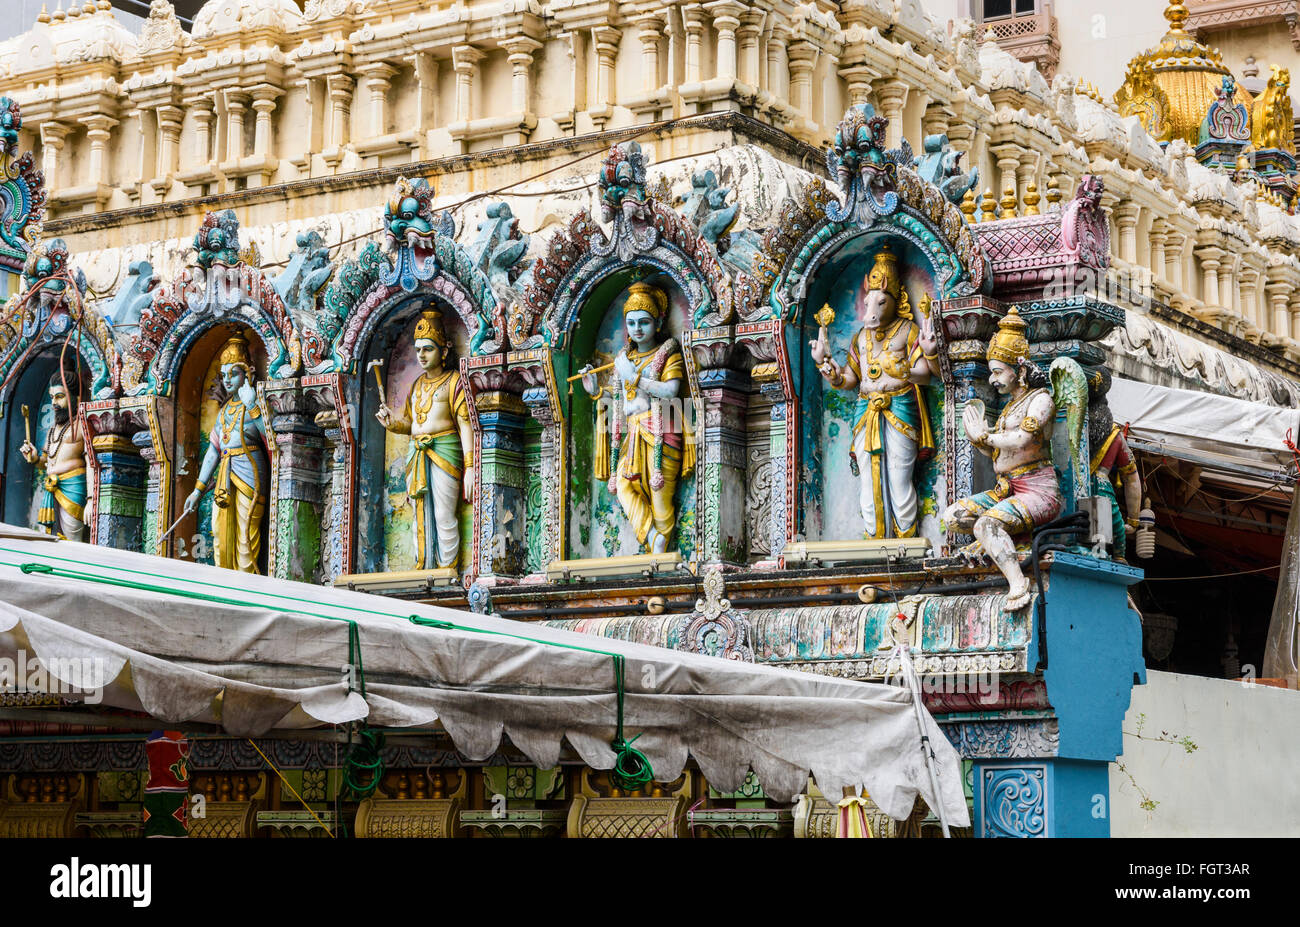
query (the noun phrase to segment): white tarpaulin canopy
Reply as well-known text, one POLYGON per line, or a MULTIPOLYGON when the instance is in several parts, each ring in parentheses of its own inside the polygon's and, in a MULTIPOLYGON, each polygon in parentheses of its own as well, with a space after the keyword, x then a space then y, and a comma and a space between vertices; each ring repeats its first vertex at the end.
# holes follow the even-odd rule
POLYGON ((1300 411, 1191 390, 1166 387, 1116 378, 1107 396, 1115 422, 1130 425, 1130 437, 1175 456, 1182 450, 1190 450, 1208 463, 1219 463, 1229 469, 1239 466, 1282 470, 1293 460, 1284 440, 1290 428, 1293 441, 1300 432, 1300 411))
POLYGON ((617 711, 615 659, 620 654, 625 661, 625 734, 649 760, 660 781, 672 781, 692 755, 711 785, 723 791, 738 789, 750 767, 771 797, 784 802, 805 790, 809 773, 833 800, 845 786, 864 786, 880 808, 896 820, 908 816, 918 794, 953 827, 969 824, 959 757, 928 712, 917 711, 907 688, 853 682, 582 635, 509 620, 69 542, 41 540, 33 533, 6 527, 0 531, 0 658, 37 657, 50 671, 91 661, 103 671, 103 705, 143 711, 169 726, 208 722, 237 737, 359 721, 375 727, 404 728, 441 723, 461 753, 476 762, 496 751, 503 733, 540 768, 558 764, 563 739, 591 768, 610 769, 617 711), (933 749, 940 801, 923 760, 921 728, 933 749), (342 667, 357 664, 353 690, 342 667))

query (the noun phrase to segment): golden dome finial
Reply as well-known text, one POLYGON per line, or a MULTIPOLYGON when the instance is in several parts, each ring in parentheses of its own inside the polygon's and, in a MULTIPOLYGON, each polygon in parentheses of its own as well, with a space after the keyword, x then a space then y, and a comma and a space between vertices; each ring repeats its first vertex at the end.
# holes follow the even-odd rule
POLYGON ((1170 22, 1170 33, 1185 33, 1184 25, 1189 16, 1189 12, 1182 0, 1172 0, 1164 12, 1164 17, 1170 22))
POLYGON ((1003 196, 999 203, 1000 211, 998 218, 1003 219, 1009 219, 1016 218, 1016 211, 1017 201, 1016 190, 1014 186, 1008 184, 1005 189, 1003 196))
POLYGON ((986 188, 981 203, 981 222, 990 222, 996 219, 997 202, 993 195, 991 188, 986 188))
POLYGON ((968 224, 974 224, 978 221, 976 217, 977 205, 973 188, 967 190, 960 205, 960 210, 967 219, 968 224))
POLYGON ((50 22, 51 18, 48 12, 47 5, 43 3, 40 14, 38 13, 37 22, 42 23, 46 23, 50 22))

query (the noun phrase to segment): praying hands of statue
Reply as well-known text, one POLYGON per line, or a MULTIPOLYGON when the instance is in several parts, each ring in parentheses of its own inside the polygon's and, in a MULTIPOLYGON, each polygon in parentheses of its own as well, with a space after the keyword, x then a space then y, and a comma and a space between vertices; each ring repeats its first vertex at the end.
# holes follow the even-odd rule
POLYGON ((963 413, 963 422, 967 436, 971 443, 977 446, 982 446, 989 436, 989 429, 984 416, 982 405, 968 404, 963 413))

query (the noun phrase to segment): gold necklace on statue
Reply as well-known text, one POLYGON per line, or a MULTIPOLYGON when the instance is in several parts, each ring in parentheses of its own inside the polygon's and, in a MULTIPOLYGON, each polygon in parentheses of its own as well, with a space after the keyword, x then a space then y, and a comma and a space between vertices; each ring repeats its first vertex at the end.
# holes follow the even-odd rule
POLYGON ((423 420, 430 412, 435 398, 439 398, 438 394, 441 388, 455 371, 447 371, 440 375, 423 374, 417 382, 415 393, 414 410, 418 419, 423 420))

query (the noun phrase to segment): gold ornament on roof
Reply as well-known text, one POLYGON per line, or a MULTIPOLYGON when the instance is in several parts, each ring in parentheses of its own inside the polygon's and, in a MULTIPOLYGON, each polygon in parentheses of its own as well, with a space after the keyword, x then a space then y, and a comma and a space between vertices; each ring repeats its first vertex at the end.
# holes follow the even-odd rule
POLYGON ((1023 199, 1025 208, 1022 215, 1029 216, 1036 216, 1041 214, 1038 205, 1041 200, 1036 183, 1030 181, 1027 185, 1026 192, 1023 199))
POLYGON ((976 215, 977 209, 977 205, 973 188, 966 190, 959 210, 966 216, 968 224, 974 224, 978 221, 976 215))
POLYGON ((1293 113, 1289 92, 1290 70, 1271 64, 1272 74, 1265 89, 1255 101, 1251 108, 1251 122, 1252 142, 1256 149, 1276 149, 1295 154, 1293 113))
POLYGON ((993 196, 991 188, 986 188, 981 203, 981 222, 986 222, 995 221, 997 217, 996 214, 997 202, 993 196))
MULTIPOLYGON (((1189 14, 1182 0, 1175 0, 1168 5, 1164 15, 1170 24, 1170 30, 1158 45, 1134 57, 1129 63, 1124 83, 1114 97, 1122 116, 1137 115, 1150 135, 1160 143, 1181 138, 1194 147, 1198 142, 1200 125, 1222 85, 1222 77, 1231 73, 1224 64, 1220 52, 1199 42, 1183 28, 1189 14)), ((1234 100, 1248 106, 1252 103, 1250 94, 1238 84, 1234 100)))
POLYGON ((1000 208, 999 219, 1009 219, 1016 218, 1016 192, 1013 186, 1008 185, 1005 189, 1003 196, 999 203, 1000 208))

